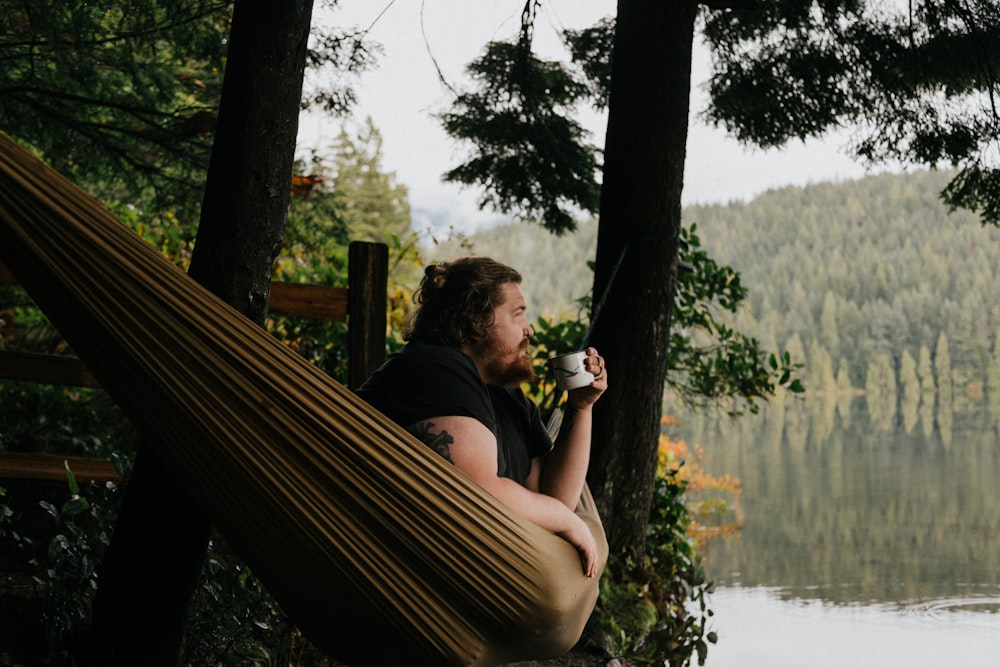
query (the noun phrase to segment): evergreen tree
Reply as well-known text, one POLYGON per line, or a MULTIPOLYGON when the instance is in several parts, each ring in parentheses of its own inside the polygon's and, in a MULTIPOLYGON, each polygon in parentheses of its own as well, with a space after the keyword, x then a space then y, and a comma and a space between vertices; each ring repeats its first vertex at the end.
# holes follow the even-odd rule
POLYGON ((904 350, 901 357, 899 375, 899 383, 902 389, 902 398, 905 403, 919 404, 921 389, 920 381, 917 375, 917 364, 909 350, 904 350))
POLYGON ((917 422, 921 393, 920 383, 917 374, 917 363, 908 350, 904 350, 900 361, 899 376, 899 382, 902 389, 901 401, 900 405, 903 418, 905 432, 910 433, 917 422))
POLYGON ((897 394, 897 386, 895 373, 889 355, 883 352, 877 355, 869 367, 866 377, 865 388, 866 402, 872 424, 884 431, 890 430, 896 412, 897 394))
POLYGON ((934 356, 934 368, 937 381, 937 399, 939 410, 951 411, 953 404, 953 384, 951 358, 948 338, 943 331, 938 338, 934 356))
POLYGON ((1000 334, 994 338, 994 347, 988 369, 986 387, 989 411, 993 418, 994 424, 1000 426, 1000 334))
MULTIPOLYGON (((831 357, 839 357, 840 353, 840 337, 837 322, 837 298, 834 292, 827 290, 824 296, 820 318, 819 331, 820 341, 826 349, 831 357)), ((828 277, 826 284, 831 283, 828 277)))
POLYGON ((827 350, 814 338, 809 345, 806 367, 806 385, 810 394, 824 394, 831 395, 836 393, 836 381, 834 376, 832 360, 827 350))
POLYGON ((1000 405, 1000 332, 994 337, 993 352, 989 364, 987 375, 987 394, 992 404, 1000 405))
POLYGON ((838 363, 838 368, 836 378, 837 391, 839 395, 851 395, 854 391, 854 387, 852 386, 849 365, 845 359, 841 358, 838 363))
POLYGON ((851 408, 854 396, 854 389, 851 383, 850 373, 846 360, 841 358, 838 363, 838 368, 836 377, 837 387, 837 412, 840 416, 841 420, 846 424, 850 423, 851 419, 851 408))
POLYGON ((49 164, 103 199, 124 199, 133 203, 146 188, 155 187, 169 203, 199 202, 216 118, 227 46, 225 37, 232 12, 230 3, 213 0, 137 0, 131 3, 69 1, 57 4, 33 1, 3 3, 5 39, 0 41, 0 118, 5 131, 42 153, 49 164))
POLYGON ((413 289, 420 277, 418 268, 402 258, 416 245, 416 235, 411 228, 411 215, 407 188, 396 181, 396 175, 383 169, 382 137, 369 116, 353 136, 343 125, 328 153, 312 152, 310 159, 298 162, 293 182, 293 195, 282 253, 283 257, 276 268, 284 275, 315 282, 326 282, 336 279, 331 264, 343 263, 344 250, 349 241, 358 240, 386 243, 391 248, 390 281, 392 288, 413 289))
POLYGON ((391 243, 393 239, 402 239, 412 230, 407 188, 397 182, 395 174, 384 171, 382 164, 382 137, 369 116, 355 137, 350 135, 343 128, 334 142, 331 158, 333 172, 330 187, 340 201, 339 214, 348 229, 352 240, 358 240, 391 243))
POLYGON ((930 351, 927 345, 921 345, 918 354, 917 374, 920 382, 921 393, 925 396, 936 394, 937 389, 934 376, 934 371, 930 351))

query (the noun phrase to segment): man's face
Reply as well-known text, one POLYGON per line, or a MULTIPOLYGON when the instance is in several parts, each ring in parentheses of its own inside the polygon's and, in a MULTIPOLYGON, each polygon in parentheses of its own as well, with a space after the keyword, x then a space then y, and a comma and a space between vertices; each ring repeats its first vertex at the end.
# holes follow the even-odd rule
POLYGON ((534 379, 535 375, 531 362, 529 351, 529 343, 532 331, 527 319, 526 300, 520 285, 516 283, 506 283, 501 286, 502 303, 495 308, 494 321, 485 340, 477 346, 477 355, 481 360, 481 370, 487 382, 498 386, 513 386, 534 379))

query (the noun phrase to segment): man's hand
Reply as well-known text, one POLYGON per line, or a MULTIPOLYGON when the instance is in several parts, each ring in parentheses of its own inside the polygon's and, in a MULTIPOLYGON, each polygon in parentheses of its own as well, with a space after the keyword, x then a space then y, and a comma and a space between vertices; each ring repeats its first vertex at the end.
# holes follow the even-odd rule
POLYGON ((598 554, 598 549, 596 541, 591 531, 579 516, 572 514, 574 520, 568 529, 557 533, 561 537, 578 549, 584 573, 587 577, 593 577, 596 573, 598 554))
POLYGON ((608 375, 605 362, 596 349, 590 346, 586 350, 586 356, 583 368, 594 376, 594 380, 588 385, 571 390, 567 394, 567 407, 577 410, 588 410, 600 397, 608 387, 608 375))

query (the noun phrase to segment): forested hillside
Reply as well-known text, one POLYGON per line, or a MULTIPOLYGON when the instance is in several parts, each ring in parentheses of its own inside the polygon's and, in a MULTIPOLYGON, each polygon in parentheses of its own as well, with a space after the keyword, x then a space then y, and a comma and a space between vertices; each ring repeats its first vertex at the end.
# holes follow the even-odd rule
MULTIPOLYGON (((984 227, 968 212, 949 213, 937 198, 950 173, 921 172, 904 175, 880 175, 849 182, 784 188, 765 193, 749 203, 688 207, 683 214, 687 228, 695 225, 703 247, 718 261, 738 269, 750 291, 746 309, 735 320, 738 327, 759 338, 767 349, 786 349, 807 365, 803 375, 809 392, 847 391, 851 388, 891 391, 954 391, 956 398, 988 388, 1000 392, 1000 352, 996 343, 1000 329, 1000 229, 984 227)), ((586 262, 593 257, 596 241, 596 223, 582 223, 578 234, 559 239, 531 225, 504 226, 484 231, 471 238, 474 253, 491 255, 522 269, 535 312, 551 314, 575 313, 574 299, 589 294, 592 276, 586 262)), ((430 258, 443 258, 471 252, 452 242, 428 251, 430 258)))

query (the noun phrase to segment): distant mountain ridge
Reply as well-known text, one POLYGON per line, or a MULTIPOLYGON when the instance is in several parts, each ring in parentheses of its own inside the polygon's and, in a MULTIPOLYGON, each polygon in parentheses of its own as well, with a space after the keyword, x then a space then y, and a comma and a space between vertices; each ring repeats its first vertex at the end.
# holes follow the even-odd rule
MULTIPOLYGON (((748 309, 733 322, 772 349, 786 348, 808 364, 809 373, 818 377, 815 367, 825 355, 837 372, 842 366, 855 386, 862 386, 875 356, 886 355, 897 370, 905 351, 916 360, 923 346, 934 356, 942 335, 949 349, 955 382, 966 386, 985 381, 985 371, 998 353, 996 343, 1000 322, 1000 229, 982 226, 975 215, 965 211, 949 212, 937 197, 952 173, 935 171, 920 171, 904 174, 882 174, 851 181, 785 187, 764 193, 751 201, 685 207, 684 226, 695 226, 703 246, 716 261, 737 268, 750 292, 748 309)), ((593 275, 588 265, 596 251, 596 221, 582 221, 578 233, 557 238, 536 225, 512 223, 480 231, 468 237, 475 254, 490 255, 519 269, 525 275, 525 287, 536 315, 569 315, 576 312, 575 300, 591 292, 593 275)), ((456 242, 447 242, 426 252, 431 260, 471 254, 456 242)))

